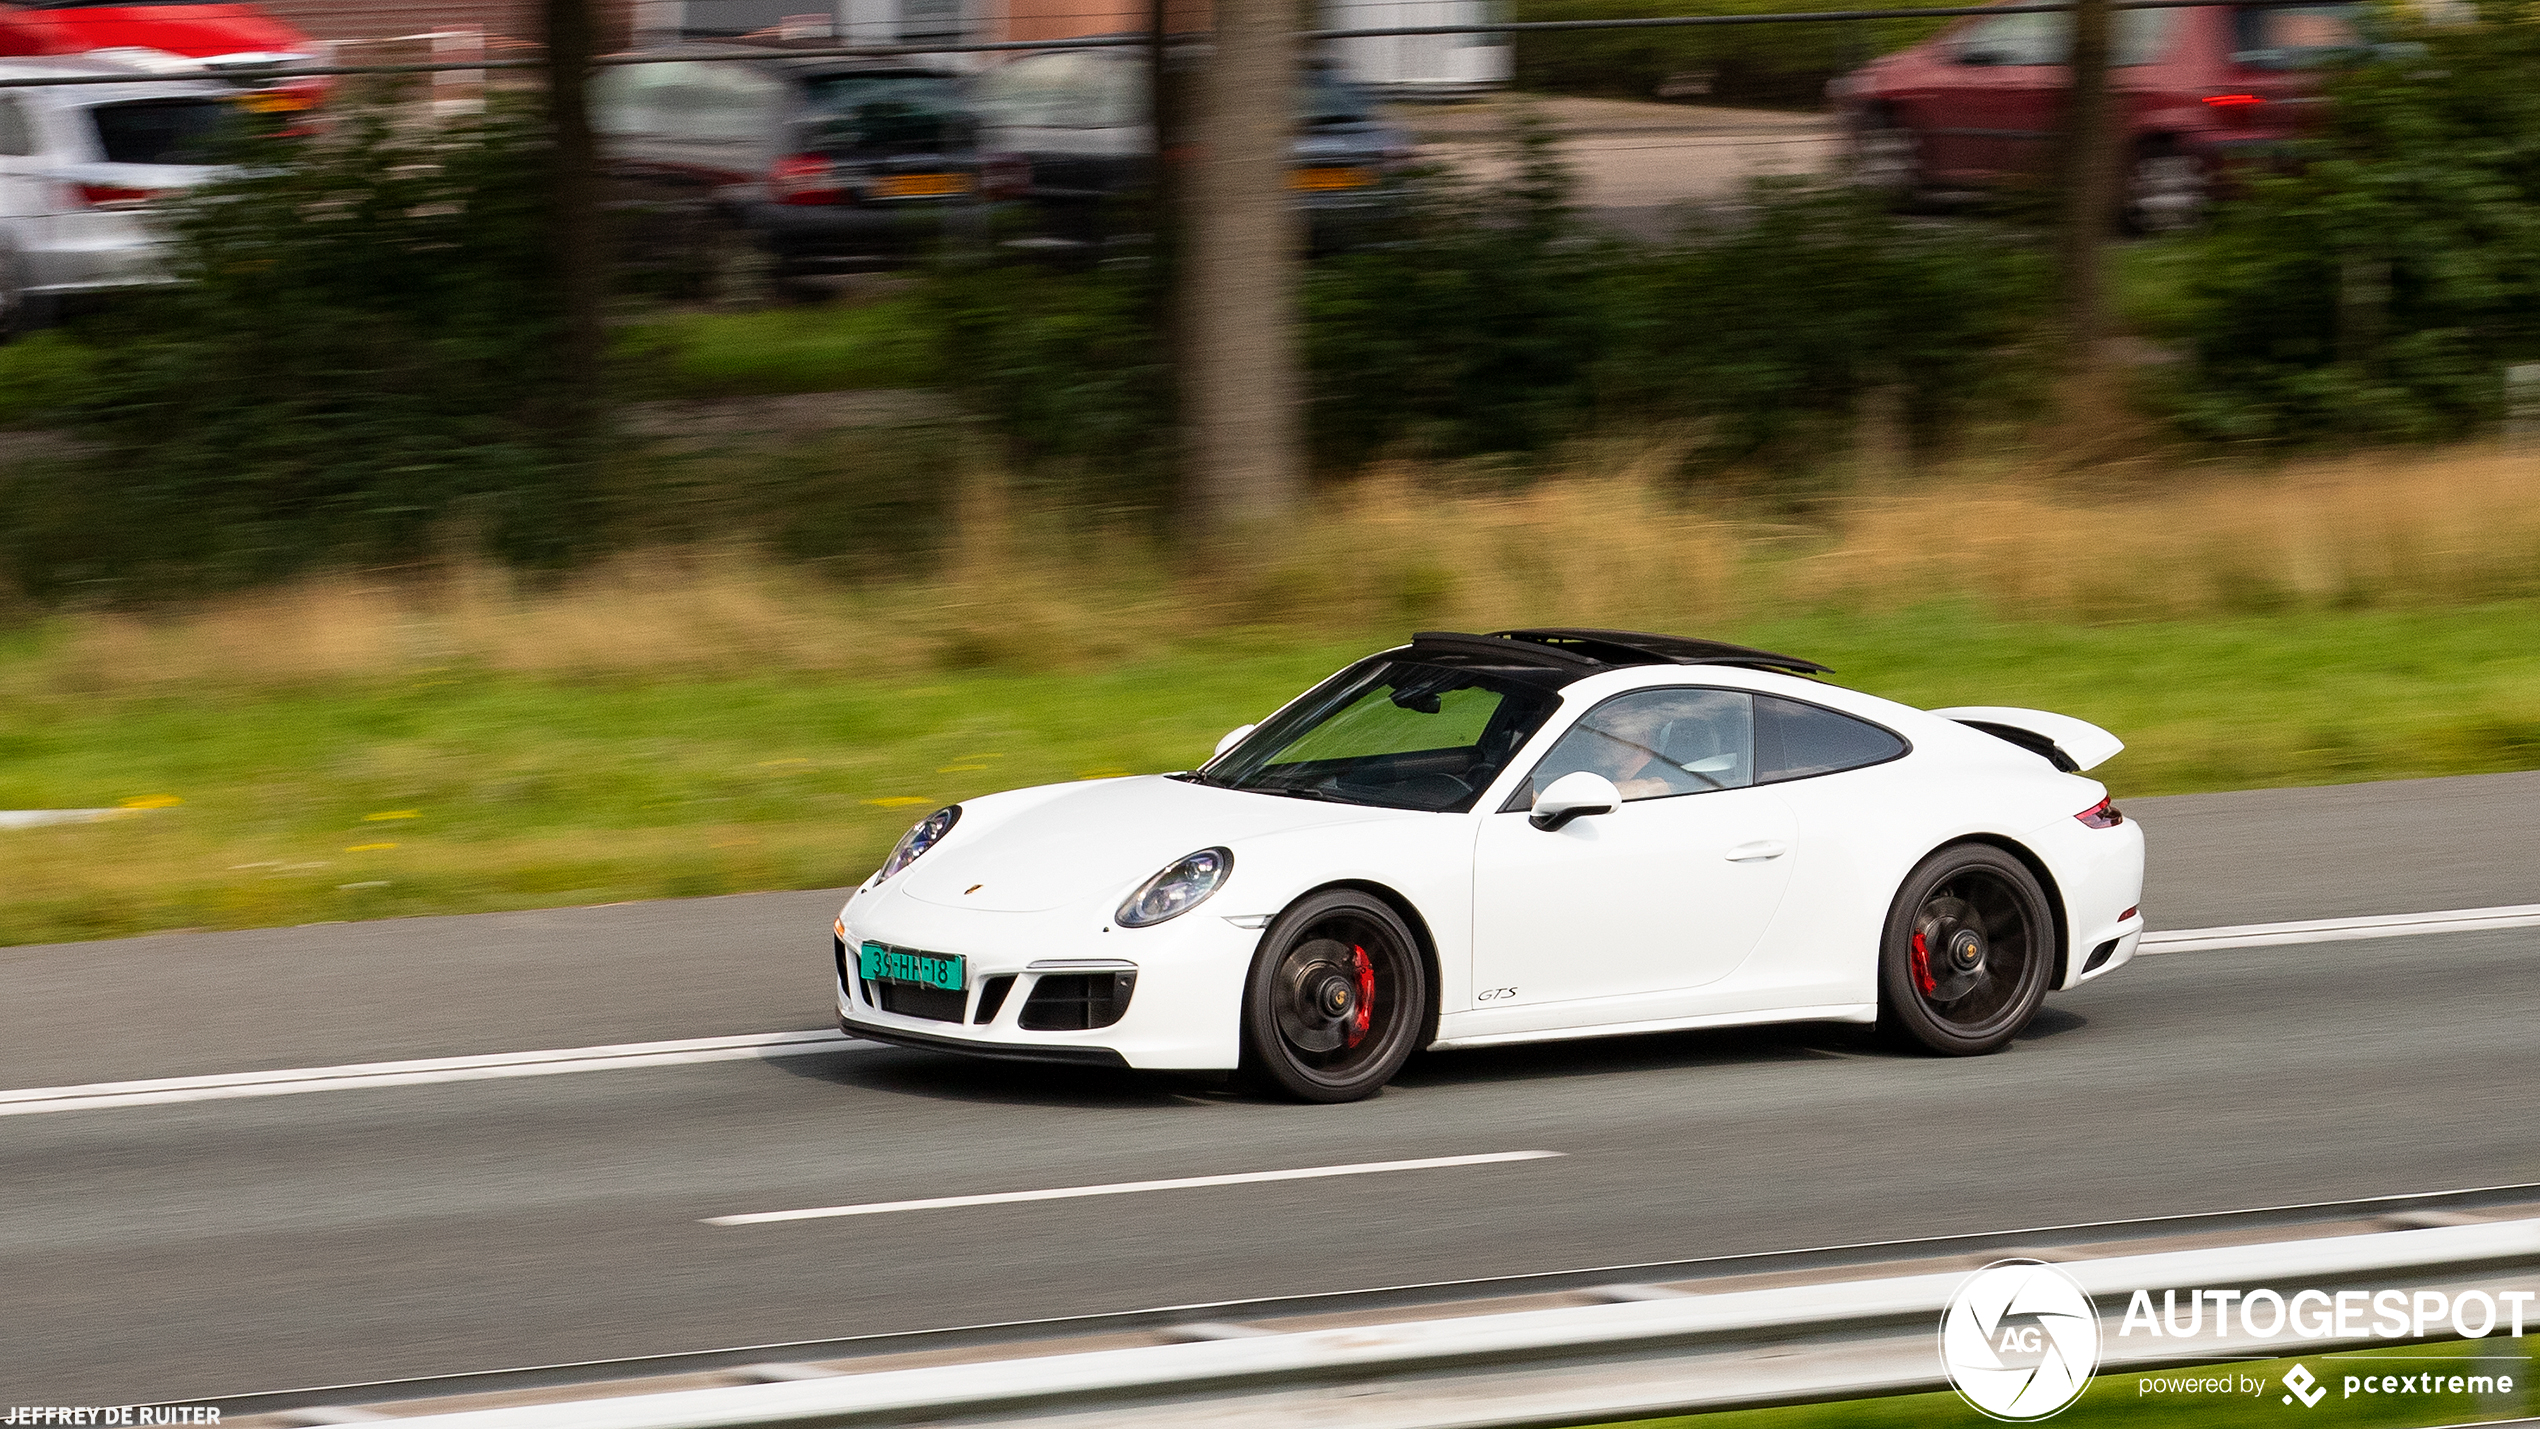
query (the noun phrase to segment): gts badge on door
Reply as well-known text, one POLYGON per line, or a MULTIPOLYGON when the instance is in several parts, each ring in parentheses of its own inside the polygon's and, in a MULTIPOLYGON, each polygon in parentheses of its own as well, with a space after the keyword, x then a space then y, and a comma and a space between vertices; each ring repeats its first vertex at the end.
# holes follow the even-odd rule
POLYGON ((1477 1002, 1503 1001, 1513 999, 1517 994, 1518 989, 1514 987, 1499 987, 1480 990, 1475 997, 1477 1002))

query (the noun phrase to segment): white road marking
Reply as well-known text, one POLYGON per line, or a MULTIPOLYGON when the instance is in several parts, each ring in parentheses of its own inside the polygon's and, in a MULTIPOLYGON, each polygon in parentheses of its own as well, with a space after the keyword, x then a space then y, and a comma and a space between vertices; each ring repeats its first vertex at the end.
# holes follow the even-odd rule
POLYGON ((854 1042, 835 1031, 809 1030, 606 1046, 0 1091, 0 1116, 101 1109, 244 1098, 810 1055, 875 1044, 854 1042))
POLYGON ((1558 1158, 1566 1153, 1532 1150, 1145 1181, 729 1215, 705 1218, 703 1224, 729 1226, 1115 1195, 1144 1192, 1359 1175, 1558 1158))
POLYGON ((2138 955, 2222 950, 2540 926, 2540 903, 2408 914, 2233 926, 2145 934, 2138 947, 2138 955))
MULTIPOLYGON (((879 1046, 824 1029, 696 1039, 0 1091, 0 1116, 127 1107, 786 1057, 879 1046)), ((2145 934, 2137 948, 2143 956, 2540 926, 2540 903, 2407 914, 2168 931, 2145 934)))

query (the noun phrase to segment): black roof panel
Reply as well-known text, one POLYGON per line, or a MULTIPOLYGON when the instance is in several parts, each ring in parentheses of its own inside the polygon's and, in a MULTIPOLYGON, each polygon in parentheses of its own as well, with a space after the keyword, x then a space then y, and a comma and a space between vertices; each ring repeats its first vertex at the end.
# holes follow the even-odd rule
POLYGON ((1831 673, 1830 668, 1811 660, 1723 642, 1661 634, 1591 628, 1535 627, 1477 635, 1447 632, 1423 632, 1415 636, 1413 649, 1496 657, 1515 663, 1567 669, 1580 676, 1604 668, 1659 664, 1735 666, 1802 675, 1831 673))

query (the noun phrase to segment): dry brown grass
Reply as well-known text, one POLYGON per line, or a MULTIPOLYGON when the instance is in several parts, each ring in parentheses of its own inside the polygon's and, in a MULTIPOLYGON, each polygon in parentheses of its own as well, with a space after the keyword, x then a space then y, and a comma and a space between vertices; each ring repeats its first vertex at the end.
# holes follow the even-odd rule
POLYGON ((1667 450, 1617 449, 1562 478, 1503 493, 1460 489, 1412 467, 1383 468, 1326 501, 1283 537, 1170 560, 1131 536, 1067 535, 984 489, 971 492, 939 574, 883 588, 848 589, 735 549, 628 554, 559 584, 535 585, 486 567, 391 579, 342 574, 154 616, 72 615, 31 677, 56 690, 289 685, 477 670, 561 676, 854 669, 884 674, 989 663, 1051 668, 1107 662, 1202 632, 1261 626, 1335 633, 1543 621, 1697 630, 1773 609, 1893 609, 1941 598, 1969 599, 1999 614, 2091 622, 2316 606, 2359 607, 2466 602, 2540 592, 2540 459, 2484 448, 2327 461, 2250 475, 2195 469, 2129 477, 2122 490, 1964 469, 1909 486, 1882 482, 1801 524, 1733 499, 1686 499, 1669 486, 1667 450))

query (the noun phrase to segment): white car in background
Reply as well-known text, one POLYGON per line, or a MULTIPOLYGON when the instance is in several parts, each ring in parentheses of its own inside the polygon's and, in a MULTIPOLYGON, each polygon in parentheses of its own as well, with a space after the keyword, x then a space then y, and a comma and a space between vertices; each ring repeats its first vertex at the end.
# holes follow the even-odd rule
POLYGON ((132 66, 74 57, 0 61, 0 80, 60 79, 111 80, 129 75, 129 81, 0 88, 0 337, 39 323, 60 298, 165 280, 163 242, 150 213, 154 203, 226 172, 205 162, 208 142, 233 113, 240 91, 216 81, 164 79, 132 66))
POLYGON ((1997 707, 1923 711, 1821 682, 1814 662, 1710 641, 1602 630, 1532 629, 1485 635, 1431 633, 1353 664, 1223 743, 1197 771, 1018 789, 941 809, 916 825, 844 907, 833 929, 839 1021, 849 1035, 978 1055, 1158 1069, 1237 1069, 1260 1087, 1311 1101, 1350 1101, 1381 1089, 1413 1051, 1741 1024, 1820 1020, 1878 1024, 1899 1043, 1953 1056, 1998 1050, 2027 1025, 2044 996, 2122 967, 2139 941, 2143 837, 2083 772, 2123 747, 2108 732, 2068 716, 1997 707))

